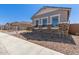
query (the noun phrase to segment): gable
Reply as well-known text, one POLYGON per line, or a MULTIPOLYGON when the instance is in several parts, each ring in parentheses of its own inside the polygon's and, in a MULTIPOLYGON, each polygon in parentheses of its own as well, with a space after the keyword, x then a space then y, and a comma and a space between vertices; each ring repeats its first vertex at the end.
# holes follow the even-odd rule
POLYGON ((58 8, 43 8, 39 10, 35 15, 35 16, 38 15, 44 14, 52 11, 58 10, 58 8))
MULTIPOLYGON (((32 17, 32 19, 37 16, 41 16, 43 14, 49 13, 59 10, 64 10, 69 11, 70 14, 71 8, 63 7, 54 7, 48 6, 44 6, 44 7, 37 11, 32 17)), ((69 16, 69 15, 68 14, 68 16, 69 16)))

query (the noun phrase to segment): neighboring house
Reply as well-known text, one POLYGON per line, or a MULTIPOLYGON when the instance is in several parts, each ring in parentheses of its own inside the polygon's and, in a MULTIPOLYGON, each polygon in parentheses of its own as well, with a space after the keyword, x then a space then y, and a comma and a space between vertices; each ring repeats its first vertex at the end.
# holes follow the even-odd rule
POLYGON ((38 31, 39 33, 39 31, 47 33, 46 32, 50 33, 48 32, 52 33, 54 32, 54 31, 59 33, 59 32, 63 33, 68 34, 69 28, 69 17, 71 9, 72 8, 60 7, 53 7, 49 6, 45 6, 38 11, 32 16, 33 30, 34 31, 38 31))
POLYGON ((13 23, 9 23, 5 24, 4 28, 5 26, 5 30, 27 30, 29 27, 31 29, 32 28, 32 24, 29 22, 11 22, 13 23))
POLYGON ((4 29, 4 25, 0 25, 0 30, 3 30, 4 29))

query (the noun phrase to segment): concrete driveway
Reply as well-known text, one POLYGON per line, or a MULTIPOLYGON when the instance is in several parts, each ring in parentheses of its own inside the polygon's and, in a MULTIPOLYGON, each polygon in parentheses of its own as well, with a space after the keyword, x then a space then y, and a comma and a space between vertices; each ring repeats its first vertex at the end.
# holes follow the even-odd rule
POLYGON ((0 52, 1 56, 3 54, 7 55, 5 54, 12 55, 64 55, 64 54, 57 52, 47 48, 41 46, 30 42, 24 40, 13 36, 9 35, 5 33, 0 32, 0 52))

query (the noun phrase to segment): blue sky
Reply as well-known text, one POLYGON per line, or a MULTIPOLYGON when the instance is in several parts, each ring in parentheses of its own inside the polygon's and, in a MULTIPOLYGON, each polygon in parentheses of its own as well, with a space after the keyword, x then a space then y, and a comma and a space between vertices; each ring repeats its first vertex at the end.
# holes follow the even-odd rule
POLYGON ((31 21, 31 16, 41 8, 41 7, 46 6, 50 6, 63 7, 68 7, 72 8, 70 16, 70 22, 73 23, 79 23, 79 5, 77 4, 0 4, 0 24, 4 24, 8 22, 13 22, 20 21, 18 22, 23 21, 31 22, 32 20, 31 21))

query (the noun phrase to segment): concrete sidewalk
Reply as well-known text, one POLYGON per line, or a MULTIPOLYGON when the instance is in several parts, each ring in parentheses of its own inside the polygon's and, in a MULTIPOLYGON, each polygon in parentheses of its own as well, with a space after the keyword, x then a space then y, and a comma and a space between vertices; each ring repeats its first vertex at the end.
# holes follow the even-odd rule
POLYGON ((15 55, 64 55, 64 54, 57 52, 47 48, 41 46, 30 42, 24 40, 10 35, 3 33, 0 32, 0 54, 4 54, 15 55))

